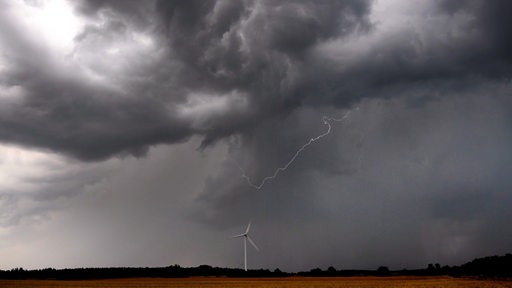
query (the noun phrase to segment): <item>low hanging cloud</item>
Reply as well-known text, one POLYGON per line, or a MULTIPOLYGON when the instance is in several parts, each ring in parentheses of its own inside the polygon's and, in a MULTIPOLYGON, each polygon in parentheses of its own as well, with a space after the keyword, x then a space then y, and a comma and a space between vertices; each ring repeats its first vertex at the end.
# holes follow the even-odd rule
POLYGON ((292 91, 301 73, 298 69, 310 49, 323 40, 368 30, 370 25, 366 18, 369 8, 366 2, 331 3, 317 6, 312 3, 228 2, 154 2, 123 4, 113 1, 84 1, 63 12, 79 14, 73 39, 59 39, 67 45, 54 46, 54 42, 48 43, 54 35, 39 35, 36 27, 20 24, 18 8, 37 15, 37 8, 25 3, 4 3, 2 38, 9 39, 2 44, 3 62, 8 65, 2 74, 2 89, 20 95, 9 102, 2 115, 3 131, 1 137, 6 142, 45 148, 86 160, 103 159, 121 153, 141 154, 151 145, 184 141, 194 134, 204 135, 206 144, 226 136, 242 132, 267 114, 279 113, 296 100, 292 91), (210 109, 192 109, 193 102, 201 98, 204 107, 220 102, 234 112, 218 111, 211 116, 210 109), (207 118, 210 125, 198 125, 207 118))
POLYGON ((300 107, 317 106, 347 107, 367 97, 388 97, 423 84, 432 89, 454 89, 472 82, 474 77, 481 79, 499 79, 510 75, 510 44, 504 28, 508 18, 500 1, 485 2, 466 1, 456 4, 444 2, 391 5, 366 1, 330 1, 323 3, 296 1, 206 1, 169 2, 161 1, 132 2, 102 1, 81 1, 64 7, 58 16, 75 15, 74 23, 59 23, 57 19, 49 28, 74 24, 68 30, 56 31, 61 36, 39 32, 37 27, 20 18, 24 13, 44 19, 52 16, 51 6, 39 13, 34 3, 3 3, 2 16, 2 90, 6 96, 2 120, 2 140, 6 142, 46 148, 85 160, 103 159, 121 153, 142 154, 150 145, 183 141, 195 134, 203 135, 205 145, 227 136, 246 133, 257 126, 260 119, 288 113, 300 107), (237 103, 226 103, 233 112, 204 116, 209 111, 196 110, 197 120, 185 112, 198 95, 203 95, 203 103, 218 103, 215 98, 237 103), (208 127, 198 127, 197 123, 206 117, 210 120, 208 127), (371 20, 372 9, 389 9, 376 16, 371 20), (392 10, 401 7, 407 14, 399 14, 392 10), (401 25, 400 21, 409 21, 417 25, 401 25), (234 94, 243 95, 235 100, 234 94))

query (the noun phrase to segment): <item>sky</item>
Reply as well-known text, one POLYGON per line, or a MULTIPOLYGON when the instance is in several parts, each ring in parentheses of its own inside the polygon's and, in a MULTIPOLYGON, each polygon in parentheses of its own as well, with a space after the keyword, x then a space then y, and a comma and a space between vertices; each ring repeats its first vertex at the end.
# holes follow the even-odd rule
POLYGON ((229 237, 242 233, 251 221, 250 235, 261 251, 248 247, 248 268, 279 269, 292 272, 332 266, 337 269, 424 268, 430 263, 458 265, 478 257, 512 252, 512 209, 512 125, 512 1, 448 0, 245 1, 31 0, 20 1, 0 0, 0 268, 149 267, 206 265, 243 268, 243 241, 229 237))

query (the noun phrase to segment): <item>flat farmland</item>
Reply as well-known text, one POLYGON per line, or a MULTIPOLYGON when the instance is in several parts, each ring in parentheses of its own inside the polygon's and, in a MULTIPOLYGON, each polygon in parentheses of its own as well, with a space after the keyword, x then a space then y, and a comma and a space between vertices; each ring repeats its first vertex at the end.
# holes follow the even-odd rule
POLYGON ((270 288, 285 287, 290 288, 323 287, 333 288, 344 287, 384 287, 425 288, 429 287, 444 288, 452 287, 477 288, 512 287, 512 281, 494 280, 485 280, 461 278, 443 277, 335 277, 331 278, 327 277, 317 278, 301 277, 279 278, 249 278, 196 277, 192 278, 181 278, 177 279, 165 278, 140 278, 97 280, 76 280, 72 281, 52 280, 0 280, 0 287, 26 288, 73 287, 79 288, 94 287, 116 288, 127 287, 179 288, 192 287, 217 288, 225 287, 270 288))

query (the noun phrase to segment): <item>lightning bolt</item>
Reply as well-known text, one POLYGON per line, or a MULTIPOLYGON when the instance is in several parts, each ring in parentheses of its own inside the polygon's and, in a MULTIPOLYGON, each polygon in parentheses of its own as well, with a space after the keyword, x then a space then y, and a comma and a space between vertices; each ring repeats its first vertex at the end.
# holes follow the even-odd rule
MULTIPOLYGON (((279 174, 287 169, 299 156, 307 147, 318 141, 324 137, 330 134, 332 127, 331 122, 343 122, 347 120, 350 115, 351 111, 349 111, 344 114, 342 118, 336 118, 325 116, 322 117, 323 124, 327 126, 326 131, 315 137, 311 139, 300 147, 285 165, 276 169, 272 175, 264 177, 259 184, 254 183, 249 176, 247 176, 246 172, 240 165, 237 161, 233 159, 233 160, 240 171, 242 175, 240 176, 247 181, 248 185, 258 190, 262 189, 267 182, 276 178, 279 174)), ((357 111, 360 107, 355 107, 357 111)))

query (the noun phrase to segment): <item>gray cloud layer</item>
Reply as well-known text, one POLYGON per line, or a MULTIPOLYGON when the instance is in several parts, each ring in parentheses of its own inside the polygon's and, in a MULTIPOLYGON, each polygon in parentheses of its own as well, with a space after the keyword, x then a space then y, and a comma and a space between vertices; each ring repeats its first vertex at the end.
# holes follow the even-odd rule
MULTIPOLYGON (((138 154, 150 145, 182 141, 194 134, 205 135, 205 144, 219 138, 242 132, 266 115, 288 110, 288 106, 297 106, 300 98, 295 91, 302 74, 300 70, 310 49, 320 42, 368 29, 369 24, 365 17, 369 9, 366 2, 327 3, 320 5, 303 2, 221 2, 208 1, 125 3, 121 5, 115 1, 92 1, 83 3, 76 8, 93 21, 75 39, 75 48, 71 55, 59 55, 65 62, 82 61, 88 64, 86 68, 107 77, 106 81, 122 89, 111 89, 73 77, 78 67, 65 67, 73 74, 62 73, 47 60, 51 55, 16 27, 9 17, 3 17, 2 38, 7 39, 3 47, 10 65, 3 78, 4 87, 20 86, 26 94, 23 100, 10 106, 2 115, 4 141, 45 148, 66 153, 85 160, 101 159, 123 152, 138 154), (118 63, 112 64, 121 66, 119 70, 104 67, 102 62, 89 60, 103 47, 132 36, 133 31, 153 35, 159 47, 147 53, 160 53, 158 60, 147 59, 150 55, 139 55, 125 65, 118 63), (214 100, 233 93, 241 95, 244 105, 242 111, 231 111, 229 102, 225 109, 211 115, 199 115, 192 115, 183 119, 178 116, 179 105, 187 103, 187 99, 193 93, 201 93, 214 100)), ((124 62, 128 59, 115 59, 124 62)))
MULTIPOLYGON (((100 162, 121 155, 141 156, 157 145, 185 143, 195 136, 201 137, 201 148, 228 147, 227 155, 210 156, 225 164, 208 172, 203 185, 179 185, 190 197, 174 191, 175 198, 187 203, 172 225, 190 233, 189 225, 204 225, 220 234, 251 218, 255 221, 255 239, 268 253, 254 260, 262 267, 273 265, 294 269, 309 269, 311 264, 340 266, 346 263, 365 269, 372 265, 414 266, 430 261, 458 262, 475 256, 511 250, 508 206, 510 185, 507 173, 512 163, 508 151, 510 144, 512 41, 508 31, 512 10, 508 1, 468 1, 405 2, 395 1, 80 1, 74 4, 74 11, 84 21, 70 48, 55 49, 13 14, 15 5, 3 1, 0 5, 0 142, 50 151, 98 166, 55 180, 55 184, 29 195, 42 204, 95 187, 112 172, 100 162), (341 115, 352 110, 347 122, 333 124, 333 133, 301 154, 292 167, 258 191, 245 183, 233 161, 237 161, 256 182, 287 162, 297 148, 326 129, 321 120, 322 115, 341 115)), ((14 212, 17 195, 6 193, 1 204, 14 212)), ((166 199, 163 181, 154 184, 152 197, 166 199)), ((11 225, 36 210, 4 216, 11 225)), ((194 174, 194 165, 183 160, 183 169, 194 174)))
POLYGON ((3 50, 10 67, 3 74, 2 86, 22 88, 26 95, 20 102, 8 106, 2 114, 2 141, 46 148, 66 153, 82 159, 99 159, 126 152, 138 155, 151 145, 185 140, 193 134, 205 135, 205 145, 226 136, 245 132, 256 127, 260 119, 290 112, 300 107, 314 105, 344 107, 366 97, 384 97, 401 92, 413 85, 433 82, 433 88, 454 85, 465 85, 470 77, 501 78, 510 76, 510 41, 505 28, 508 20, 506 3, 470 1, 454 4, 448 1, 420 12, 433 14, 432 19, 419 18, 435 27, 404 27, 387 35, 379 36, 379 23, 372 23, 368 18, 372 1, 330 1, 321 4, 301 1, 241 1, 131 2, 103 1, 83 1, 76 9, 92 20, 76 38, 72 55, 58 55, 65 61, 86 61, 103 47, 133 36, 133 31, 153 35, 159 47, 129 59, 116 59, 121 69, 111 69, 92 59, 86 68, 106 77, 108 82, 121 88, 112 90, 83 79, 69 67, 71 75, 55 66, 45 48, 18 29, 15 22, 4 14, 2 27, 3 50), (229 94, 239 94, 244 105, 230 109, 234 101, 228 101, 224 110, 208 115, 177 116, 176 109, 195 93, 203 94, 212 101, 229 94))

